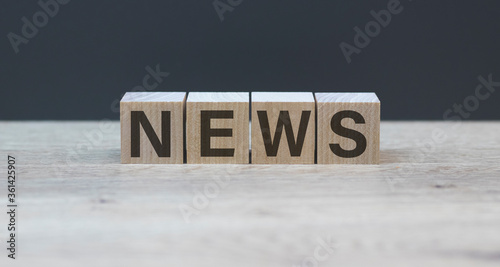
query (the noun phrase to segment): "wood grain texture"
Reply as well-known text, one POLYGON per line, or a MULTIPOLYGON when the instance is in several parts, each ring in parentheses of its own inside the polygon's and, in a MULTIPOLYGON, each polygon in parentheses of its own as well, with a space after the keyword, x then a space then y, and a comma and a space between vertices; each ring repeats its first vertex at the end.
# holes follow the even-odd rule
MULTIPOLYGON (((17 158, 19 217, 19 260, 14 262, 2 254, 0 266, 154 266, 299 266, 306 257, 314 257, 318 237, 326 240, 329 236, 336 242, 334 252, 317 266, 372 266, 376 267, 425 266, 458 266, 463 267, 498 266, 500 252, 500 122, 464 122, 460 124, 437 122, 381 122, 380 165, 174 165, 120 164, 120 126, 118 122, 97 122, 0 122, 0 173, 7 174, 7 154, 17 158), (187 224, 178 208, 182 205, 194 206, 194 197, 220 179, 226 183, 187 224), (444 133, 445 138, 434 138, 438 132, 444 133)), ((7 215, 4 209, 0 214, 0 242, 6 245, 7 215)), ((0 198, 6 200, 6 182, 0 184, 0 198)))
POLYGON ((380 130, 380 101, 374 93, 315 93, 317 105, 317 164, 379 164, 380 130), (342 135, 338 134, 343 126, 350 130, 342 135), (337 118, 333 116, 343 115, 339 112, 351 112, 345 115, 354 117, 341 117, 337 118), (362 142, 356 136, 356 132, 361 133, 362 142), (337 150, 333 150, 332 146, 338 146, 337 150), (353 116, 360 114, 360 117, 353 116), (333 129, 337 129, 334 133, 333 129))
POLYGON ((178 92, 129 92, 125 94, 120 103, 121 141, 121 163, 178 164, 183 164, 184 140, 184 109, 186 93, 178 92), (150 124, 156 136, 160 142, 163 140, 162 135, 167 134, 162 131, 163 112, 169 112, 169 123, 170 134, 170 138, 165 138, 170 142, 169 155, 161 155, 154 149, 150 138, 146 135, 144 125, 138 122, 135 126, 139 125, 139 135, 135 138, 140 146, 139 155, 132 155, 132 147, 131 143, 132 139, 132 119, 131 121, 132 112, 144 112, 145 118, 150 124))
POLYGON ((313 164, 315 156, 315 103, 313 93, 293 93, 251 92, 252 118, 252 128, 251 138, 252 164, 313 164), (281 138, 275 138, 281 136, 281 138))
POLYGON ((186 139, 187 164, 249 164, 249 93, 233 93, 223 92, 205 93, 191 92, 188 97, 187 104, 186 139))

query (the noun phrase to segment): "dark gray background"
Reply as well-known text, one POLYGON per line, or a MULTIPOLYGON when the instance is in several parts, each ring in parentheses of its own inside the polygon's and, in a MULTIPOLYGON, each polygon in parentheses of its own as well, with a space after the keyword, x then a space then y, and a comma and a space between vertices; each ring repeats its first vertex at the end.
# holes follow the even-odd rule
MULTIPOLYGON (((8 1, 1 3, 0 80, 0 119, 119 119, 118 113, 111 111, 112 102, 141 83, 147 72, 144 67, 160 65, 160 70, 171 73, 155 90, 163 91, 374 91, 382 100, 382 119, 442 119, 443 113, 455 103, 462 103, 467 96, 473 94, 478 82, 478 76, 492 74, 495 81, 500 81, 500 67, 498 63, 500 46, 500 1, 447 1, 401 0, 402 10, 359 55, 352 55, 352 63, 347 63, 339 47, 340 42, 353 43, 355 25, 363 28, 372 18, 369 11, 386 9, 388 1, 369 1, 299 0, 267 1, 245 0, 231 12, 224 13, 224 21, 219 19, 211 0, 183 0, 175 1, 73 0, 61 6, 59 12, 26 44, 21 44, 19 53, 15 53, 7 37, 8 32, 21 34, 22 16, 32 20, 33 14, 41 9, 36 1, 8 1)), ((500 119, 499 105, 500 91, 480 103, 469 119, 500 119)))

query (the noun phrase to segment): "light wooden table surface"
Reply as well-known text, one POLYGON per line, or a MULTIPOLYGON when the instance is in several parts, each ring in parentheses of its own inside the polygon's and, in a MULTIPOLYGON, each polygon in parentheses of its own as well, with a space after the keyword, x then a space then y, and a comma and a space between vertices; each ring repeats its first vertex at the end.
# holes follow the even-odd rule
POLYGON ((455 127, 445 122, 381 122, 381 164, 372 166, 346 165, 120 165, 119 122, 0 122, 0 171, 1 175, 0 192, 2 210, 0 217, 0 266, 317 266, 500 266, 500 122, 467 122, 455 127), (7 219, 7 154, 16 157, 18 173, 18 261, 8 260, 6 250, 7 219), (188 207, 197 212, 187 222, 178 207, 188 207), (319 248, 322 243, 333 248, 330 254, 319 248), (431 141, 441 133, 446 136, 431 141))

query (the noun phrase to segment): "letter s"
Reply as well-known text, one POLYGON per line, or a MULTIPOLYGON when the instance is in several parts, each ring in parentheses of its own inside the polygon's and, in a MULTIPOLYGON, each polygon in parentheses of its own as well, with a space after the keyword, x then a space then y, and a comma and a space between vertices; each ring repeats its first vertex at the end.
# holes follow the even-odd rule
POLYGON ((347 158, 352 158, 357 157, 364 153, 366 149, 367 145, 367 141, 364 135, 357 131, 343 127, 341 124, 342 119, 346 118, 350 118, 354 120, 358 124, 364 124, 365 120, 361 114, 355 111, 349 110, 337 112, 332 118, 331 121, 331 128, 334 132, 340 136, 348 138, 354 140, 356 143, 356 147, 351 150, 345 150, 341 148, 339 144, 330 144, 330 148, 332 152, 336 155, 340 157, 347 158))

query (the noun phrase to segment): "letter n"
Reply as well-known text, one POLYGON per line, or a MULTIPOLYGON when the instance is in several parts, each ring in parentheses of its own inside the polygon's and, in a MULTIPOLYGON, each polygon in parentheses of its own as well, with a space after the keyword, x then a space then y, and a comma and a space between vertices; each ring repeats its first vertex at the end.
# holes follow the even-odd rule
POLYGON ((131 157, 140 157, 140 127, 141 125, 153 147, 158 157, 170 157, 171 139, 171 116, 170 111, 161 111, 161 143, 151 124, 143 111, 131 111, 131 157))

